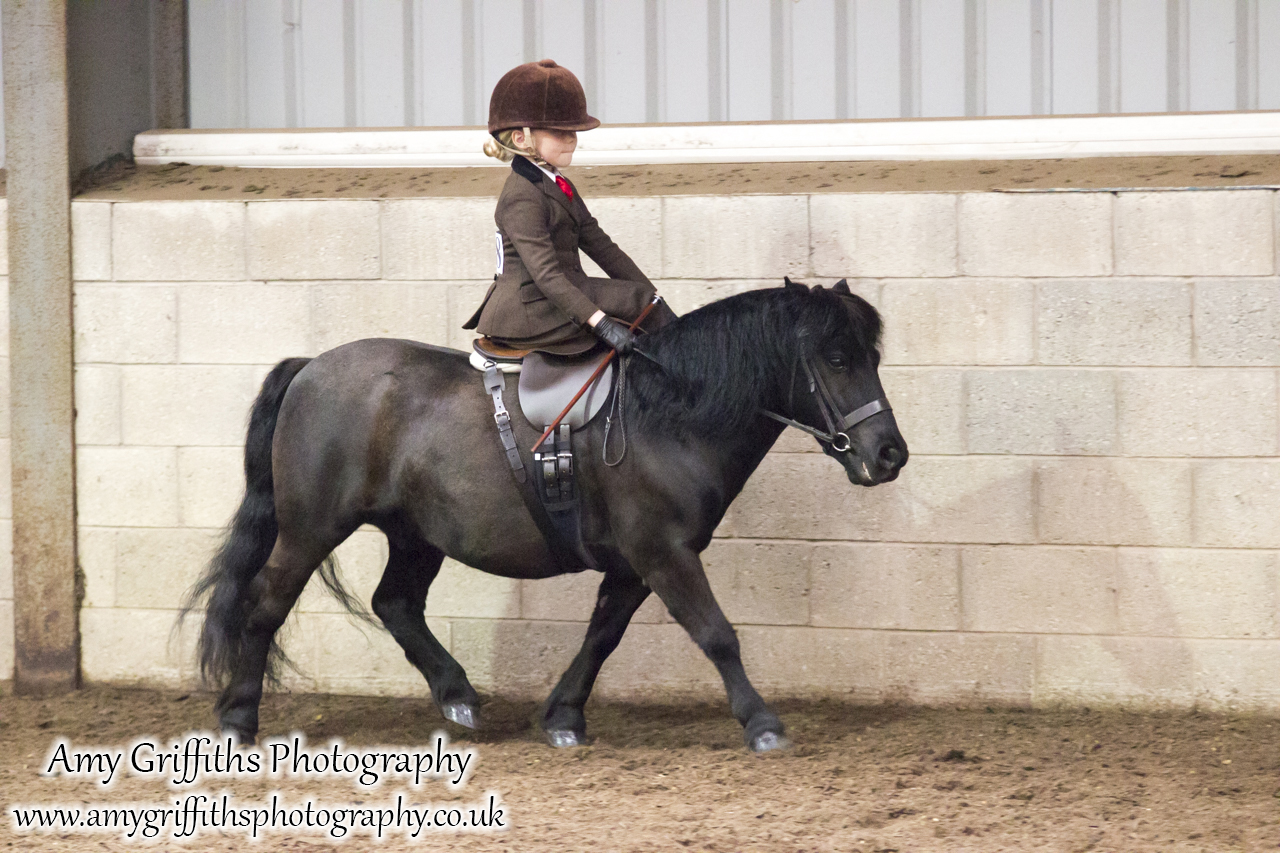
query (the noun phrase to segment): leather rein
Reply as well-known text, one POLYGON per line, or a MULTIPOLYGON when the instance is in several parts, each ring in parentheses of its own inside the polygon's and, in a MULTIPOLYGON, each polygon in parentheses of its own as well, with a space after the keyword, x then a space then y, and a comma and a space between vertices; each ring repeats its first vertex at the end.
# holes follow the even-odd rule
MULTIPOLYGON (((841 415, 833 397, 821 375, 813 369, 808 359, 799 359, 809 383, 809 391, 817 397, 818 405, 827 427, 825 432, 774 412, 762 409, 760 413, 774 420, 808 433, 820 441, 830 445, 835 452, 847 452, 852 445, 848 430, 879 412, 893 410, 885 397, 879 397, 853 410, 847 414, 841 415)), ((794 392, 794 381, 791 386, 794 392)))

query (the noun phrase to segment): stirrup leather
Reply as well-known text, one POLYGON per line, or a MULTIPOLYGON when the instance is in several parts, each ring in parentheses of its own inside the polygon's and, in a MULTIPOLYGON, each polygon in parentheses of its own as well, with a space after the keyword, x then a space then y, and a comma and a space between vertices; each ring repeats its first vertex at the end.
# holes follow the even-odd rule
POLYGON ((499 435, 510 466, 517 482, 524 483, 526 479, 526 473, 513 432, 510 415, 503 401, 504 377, 496 363, 489 361, 485 364, 484 380, 486 392, 491 396, 495 410, 494 419, 499 431, 499 435))

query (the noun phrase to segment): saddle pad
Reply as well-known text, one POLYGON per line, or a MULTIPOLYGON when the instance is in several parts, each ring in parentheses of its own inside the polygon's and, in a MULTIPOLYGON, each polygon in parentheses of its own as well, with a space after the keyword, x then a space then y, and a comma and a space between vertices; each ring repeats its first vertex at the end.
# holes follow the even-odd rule
MULTIPOLYGON (((469 356, 469 364, 475 369, 482 372, 486 371, 487 365, 491 362, 477 352, 473 351, 469 356)), ((521 373, 521 362, 494 362, 501 373, 521 373)))
MULTIPOLYGON (((551 424, 573 397, 584 386, 606 355, 598 354, 588 358, 571 358, 552 356, 534 351, 525 357, 519 380, 519 400, 523 414, 532 426, 541 429, 551 424)), ((611 361, 608 367, 591 387, 578 401, 563 421, 576 430, 587 424, 607 402, 615 373, 615 362, 611 361)))

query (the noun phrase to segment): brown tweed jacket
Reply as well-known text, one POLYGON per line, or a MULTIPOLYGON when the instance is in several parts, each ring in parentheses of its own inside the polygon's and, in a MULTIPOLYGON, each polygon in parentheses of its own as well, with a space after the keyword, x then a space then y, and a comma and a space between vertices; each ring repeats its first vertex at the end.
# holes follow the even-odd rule
POLYGON ((597 342, 584 323, 598 310, 623 320, 634 320, 653 297, 655 287, 631 259, 608 237, 588 210, 576 188, 571 201, 548 176, 525 158, 516 157, 494 212, 502 243, 502 268, 481 305, 464 326, 521 348, 537 348, 567 354, 584 351, 597 342), (585 251, 610 278, 589 278, 582 269, 578 250, 585 251))

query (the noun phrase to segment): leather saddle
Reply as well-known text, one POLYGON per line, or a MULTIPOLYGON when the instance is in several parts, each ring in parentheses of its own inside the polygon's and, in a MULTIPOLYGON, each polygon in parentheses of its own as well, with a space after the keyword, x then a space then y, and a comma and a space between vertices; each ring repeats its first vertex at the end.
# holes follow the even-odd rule
MULTIPOLYGON (((607 354, 607 350, 596 349, 580 356, 558 356, 530 350, 517 350, 501 347, 488 338, 481 338, 474 341, 470 364, 483 371, 487 362, 495 363, 501 373, 519 373, 518 387, 521 410, 528 423, 540 431, 551 424, 574 396, 585 384, 607 354)), ((608 367, 561 421, 574 430, 582 428, 597 416, 608 400, 616 372, 616 362, 611 361, 608 367)))
POLYGON ((515 444, 501 399, 504 380, 500 373, 518 373, 519 405, 527 422, 540 431, 552 425, 605 359, 608 351, 599 349, 577 356, 560 356, 534 351, 515 350, 499 346, 486 337, 474 342, 470 364, 486 373, 486 389, 494 398, 500 433, 523 497, 558 562, 566 572, 599 568, 582 539, 579 493, 574 472, 572 433, 592 421, 610 400, 616 369, 612 360, 533 453, 532 477, 527 483, 520 450, 515 444))

